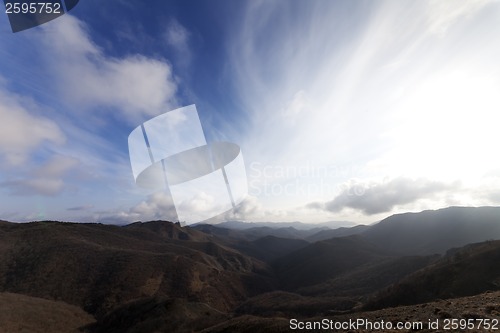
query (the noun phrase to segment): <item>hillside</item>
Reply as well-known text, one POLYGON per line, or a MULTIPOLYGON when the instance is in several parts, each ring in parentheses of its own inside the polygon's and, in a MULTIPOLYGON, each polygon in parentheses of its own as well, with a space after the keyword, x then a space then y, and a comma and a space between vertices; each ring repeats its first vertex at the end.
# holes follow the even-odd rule
POLYGON ((432 256, 390 257, 360 266, 343 274, 338 275, 324 281, 324 282, 311 286, 300 288, 295 291, 302 295, 311 296, 331 296, 339 297, 344 296, 363 296, 363 297, 399 281, 406 276, 435 262, 439 257, 437 254, 432 256))
POLYGON ((234 245, 235 248, 241 252, 265 262, 271 262, 279 258, 287 255, 293 252, 303 248, 310 244, 309 242, 299 239, 290 239, 271 236, 266 236, 250 242, 245 241, 234 245))
POLYGON ((273 264, 274 268, 283 288, 287 290, 291 290, 319 283, 366 264, 387 258, 390 254, 365 241, 361 237, 355 236, 348 236, 350 237, 334 238, 329 240, 317 242, 299 250, 291 253, 277 260, 273 264))
MULTIPOLYGON (((441 300, 417 305, 397 307, 374 311, 368 311, 334 315, 324 315, 317 317, 302 318, 299 320, 310 321, 319 321, 324 319, 335 322, 347 322, 363 319, 372 323, 381 321, 390 322, 395 326, 398 322, 419 325, 413 329, 402 330, 390 329, 371 329, 361 326, 357 329, 338 329, 326 330, 330 332, 346 332, 355 333, 382 332, 386 333, 409 332, 415 331, 424 333, 439 332, 494 332, 498 330, 486 329, 484 325, 480 328, 460 330, 444 329, 445 321, 452 318, 460 320, 488 319, 491 325, 492 320, 500 320, 500 292, 491 292, 470 297, 466 297, 450 300, 441 300), (438 322, 439 329, 429 327, 429 321, 438 322)), ((243 315, 231 319, 201 331, 203 333, 224 333, 229 332, 240 333, 263 332, 290 332, 290 319, 282 316, 265 318, 249 315, 243 315)), ((304 329, 299 332, 318 332, 318 330, 312 330, 304 329)))
POLYGON ((221 310, 228 310, 251 295, 274 288, 272 274, 263 263, 210 240, 203 233, 166 222, 157 222, 120 227, 92 224, 80 224, 49 222, 39 222, 26 224, 8 224, 0 226, 0 290, 49 299, 58 299, 81 307, 88 312, 100 316, 114 307, 130 300, 157 295, 169 297, 182 297, 205 303, 221 310))
POLYGON ((393 215, 372 226, 362 234, 367 240, 389 251, 403 255, 423 255, 439 253, 443 254, 450 248, 463 246, 467 244, 493 239, 500 239, 500 207, 451 207, 433 211, 425 211, 418 213, 409 213, 393 215))
POLYGON ((0 326, 0 332, 26 332, 35 333, 58 332, 74 333, 81 332, 79 329, 96 321, 92 316, 75 306, 58 301, 54 301, 17 294, 7 293, 0 293, 0 326))
POLYGON ((86 331, 90 333, 126 333, 171 332, 188 332, 198 331, 229 319, 229 315, 219 311, 203 303, 190 302, 184 299, 167 299, 156 297, 143 299, 125 304, 115 309, 102 318, 96 323, 87 326, 86 331))
POLYGON ((378 309, 393 306, 421 303, 438 299, 445 299, 473 295, 493 290, 500 290, 500 241, 490 241, 466 246, 460 249, 453 249, 450 254, 430 265, 410 275, 374 296, 364 307, 368 309, 378 309))
MULTIPOLYGON (((411 214, 394 215, 375 225, 317 231, 261 226, 239 230, 207 225, 188 226, 163 221, 139 222, 124 226, 116 226, 87 223, 37 222, 20 224, 0 222, 0 290, 3 294, 4 314, 16 312, 5 319, 5 325, 39 325, 50 328, 58 318, 66 317, 59 323, 70 331, 84 325, 86 333, 123 332, 133 333, 184 332, 231 332, 288 331, 288 318, 315 318, 322 316, 341 318, 372 316, 373 312, 357 313, 362 309, 380 309, 382 315, 392 317, 406 305, 448 299, 453 304, 456 297, 476 295, 491 290, 500 290, 500 240, 469 244, 472 240, 497 237, 499 210, 486 207, 470 209, 455 208, 411 214), (314 242, 295 238, 296 232, 306 232, 315 231, 311 237, 334 237, 314 242), (40 315, 28 320, 29 308, 40 315), (54 308, 53 316, 43 315, 45 310, 54 308), (283 232, 290 232, 290 238, 276 237, 283 232), (442 250, 447 246, 464 243, 468 244, 442 250)), ((413 310, 426 314, 427 308, 416 305, 413 310)))

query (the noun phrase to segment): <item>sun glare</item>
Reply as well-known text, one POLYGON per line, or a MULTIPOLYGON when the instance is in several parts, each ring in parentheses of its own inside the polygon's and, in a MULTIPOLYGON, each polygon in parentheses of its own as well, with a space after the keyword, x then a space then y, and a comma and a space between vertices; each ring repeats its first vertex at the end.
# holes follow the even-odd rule
POLYGON ((401 103, 394 112, 394 123, 390 132, 394 149, 391 153, 391 169, 397 173, 403 171, 412 175, 440 179, 472 181, 477 179, 490 170, 498 167, 498 159, 495 150, 499 135, 498 127, 500 116, 497 111, 500 105, 497 80, 489 76, 473 75, 463 71, 456 71, 445 74, 438 74, 424 82, 401 103))

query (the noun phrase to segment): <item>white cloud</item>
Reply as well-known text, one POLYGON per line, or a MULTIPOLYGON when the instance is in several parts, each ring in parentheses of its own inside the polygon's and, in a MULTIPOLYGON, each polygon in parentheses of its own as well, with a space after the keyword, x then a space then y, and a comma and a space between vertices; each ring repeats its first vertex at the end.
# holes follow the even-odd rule
POLYGON ((6 188, 11 194, 16 195, 29 196, 33 195, 52 196, 59 194, 66 189, 65 179, 68 173, 76 168, 80 164, 77 159, 65 156, 55 155, 44 164, 29 171, 22 177, 6 181, 0 183, 0 187, 6 188))
POLYGON ((429 31, 440 36, 443 36, 451 26, 461 20, 467 20, 492 1, 486 0, 465 1, 443 0, 431 0, 427 2, 428 21, 429 31))
POLYGON ((65 142, 65 136, 59 126, 53 121, 48 118, 33 114, 30 109, 38 109, 38 106, 32 102, 28 102, 26 98, 7 91, 0 85, 0 162, 4 162, 10 165, 20 166, 28 160, 30 153, 45 143, 62 144, 65 142))
POLYGON ((43 32, 36 37, 41 39, 46 52, 44 56, 56 80, 60 95, 64 97, 74 108, 88 110, 94 108, 108 107, 119 113, 129 121, 135 124, 147 117, 168 111, 176 104, 175 97, 177 86, 171 67, 164 59, 156 59, 140 55, 132 55, 120 58, 108 56, 93 42, 85 25, 81 21, 70 15, 66 15, 51 24, 50 28, 44 28, 43 32))
POLYGON ((35 175, 39 177, 50 178, 55 178, 64 176, 68 172, 79 164, 79 161, 75 158, 59 155, 54 155, 49 161, 34 172, 35 175))
MULTIPOLYGON (((241 100, 252 120, 247 126, 241 144, 247 164, 278 165, 290 168, 313 165, 319 168, 334 165, 354 165, 361 173, 349 176, 360 179, 388 177, 392 180, 405 174, 409 177, 435 179, 444 183, 482 173, 495 158, 491 149, 498 136, 490 131, 499 118, 492 111, 500 106, 500 99, 494 93, 500 86, 497 79, 500 68, 495 58, 499 56, 500 45, 492 36, 500 31, 500 24, 490 16, 483 18, 485 2, 476 3, 447 1, 443 4, 426 1, 382 1, 370 6, 353 6, 337 2, 315 2, 304 4, 293 2, 255 2, 248 4, 240 29, 235 29, 230 49, 232 70, 241 100), (457 69, 466 71, 461 80, 453 79, 457 69), (376 163, 383 168, 371 168, 376 163), (431 79, 439 84, 430 85, 431 79)), ((314 198, 299 194, 279 198, 259 196, 264 206, 270 208, 285 207, 291 202, 320 200, 324 202, 332 197, 314 198)), ((324 180, 333 188, 347 180, 339 176, 324 180)), ((305 182, 318 182, 318 180, 299 179, 305 182)))
POLYGON ((28 179, 7 181, 2 183, 0 183, 0 187, 3 187, 9 189, 10 193, 14 195, 18 195, 22 196, 29 195, 37 195, 52 196, 58 194, 62 191, 64 187, 64 183, 62 179, 45 178, 39 178, 37 179, 28 179))
POLYGON ((172 19, 166 29, 164 34, 166 41, 169 46, 173 48, 176 54, 178 63, 184 66, 188 65, 191 59, 191 53, 189 44, 191 35, 189 31, 175 19, 172 19))
POLYGON ((148 196, 146 200, 144 200, 127 210, 123 210, 118 212, 98 214, 95 220, 106 223, 128 223, 136 221, 167 220, 165 221, 176 221, 177 219, 172 199, 166 192, 157 192, 148 196))
POLYGON ((259 216, 262 212, 262 206, 257 198, 253 196, 247 196, 241 203, 236 206, 234 210, 228 211, 225 215, 225 220, 252 220, 259 216))

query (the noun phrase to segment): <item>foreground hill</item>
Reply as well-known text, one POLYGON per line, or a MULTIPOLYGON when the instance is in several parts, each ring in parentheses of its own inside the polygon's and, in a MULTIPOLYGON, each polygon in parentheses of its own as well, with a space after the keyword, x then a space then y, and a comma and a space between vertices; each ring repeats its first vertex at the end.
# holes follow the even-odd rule
POLYGON ((96 323, 86 326, 86 332, 93 333, 122 333, 127 332, 131 333, 166 332, 194 332, 219 323, 228 320, 230 316, 211 307, 204 303, 190 302, 184 299, 167 299, 159 297, 151 297, 132 302, 127 303, 115 309, 102 318, 96 323))
POLYGON ((156 295, 168 297, 185 298, 205 303, 220 310, 229 310, 249 296, 274 288, 272 274, 263 263, 210 240, 204 233, 167 222, 154 222, 121 227, 93 224, 80 224, 49 222, 39 222, 24 224, 0 224, 0 290, 49 299, 55 299, 79 306, 89 313, 100 316, 119 304, 140 298, 156 295))
POLYGON ((500 241, 490 241, 481 243, 468 245, 462 248, 449 251, 449 255, 422 269, 410 275, 386 289, 382 291, 366 304, 365 308, 372 309, 383 308, 393 306, 421 303, 437 299, 445 299, 473 295, 491 290, 500 290, 500 241))
POLYGON ((0 332, 29 332, 33 333, 60 332, 74 333, 79 332, 79 328, 83 327, 96 321, 92 316, 75 306, 58 301, 52 301, 18 294, 6 293, 0 293, 0 332))
MULTIPOLYGON (((491 292, 470 297, 466 297, 450 300, 441 300, 418 305, 397 307, 374 311, 357 312, 345 314, 331 315, 301 319, 305 321, 320 321, 324 319, 336 322, 347 322, 361 319, 372 323, 382 321, 389 322, 395 326, 399 323, 408 323, 421 326, 417 326, 413 329, 372 329, 362 326, 357 329, 340 329, 324 330, 330 332, 345 332, 356 333, 379 332, 389 333, 418 331, 423 333, 438 332, 497 332, 500 322, 495 330, 477 326, 473 329, 452 330, 450 325, 445 329, 446 320, 454 319, 463 320, 487 319, 491 323, 500 319, 500 292, 491 292), (439 329, 429 327, 429 320, 433 323, 437 321, 439 329)), ((290 318, 281 317, 265 318, 248 315, 244 315, 229 320, 201 331, 205 333, 221 333, 232 332, 236 333, 271 332, 291 332, 290 318)), ((312 330, 304 329, 299 332, 318 332, 321 330, 312 330)))

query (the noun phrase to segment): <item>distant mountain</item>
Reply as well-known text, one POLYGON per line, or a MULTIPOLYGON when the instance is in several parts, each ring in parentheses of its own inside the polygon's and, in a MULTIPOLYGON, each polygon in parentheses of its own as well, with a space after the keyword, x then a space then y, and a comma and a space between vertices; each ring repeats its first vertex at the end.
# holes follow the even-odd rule
POLYGON ((293 239, 281 238, 273 236, 266 236, 250 242, 242 242, 235 245, 236 249, 245 254, 266 262, 271 262, 279 258, 287 255, 293 252, 303 248, 310 244, 309 242, 299 239, 293 239))
POLYGON ((349 228, 357 225, 360 223, 356 223, 351 221, 326 221, 328 222, 313 223, 318 227, 326 227, 330 229, 345 228, 349 228))
POLYGON ((316 242, 310 245, 276 260, 273 265, 277 275, 280 279, 283 288, 291 290, 320 283, 354 269, 363 265, 387 258, 391 254, 376 247, 358 236, 350 236, 348 237, 333 238, 325 241, 316 242))
POLYGON ((379 293, 366 304, 365 309, 375 309, 428 302, 435 300, 474 295, 488 291, 500 290, 500 241, 488 241, 481 243, 468 245, 460 249, 452 249, 448 255, 434 263, 410 275, 379 293))
POLYGON ((322 230, 305 238, 307 240, 311 242, 315 242, 329 239, 338 237, 342 237, 360 234, 364 232, 370 228, 370 226, 364 225, 359 225, 351 227, 343 227, 335 229, 322 230))
POLYGON ((370 227, 362 235, 365 239, 382 248, 401 255, 422 255, 438 253, 444 253, 450 248, 463 246, 467 244, 493 239, 500 239, 500 207, 481 207, 477 208, 463 207, 452 207, 433 211, 424 211, 420 213, 409 213, 393 215, 370 227))
POLYGON ((227 221, 215 225, 220 227, 238 230, 242 230, 259 227, 267 227, 276 229, 279 228, 287 228, 291 227, 297 230, 306 230, 318 228, 323 229, 329 229, 343 227, 350 227, 356 225, 356 223, 345 221, 333 221, 318 223, 306 223, 295 221, 297 222, 254 222, 232 221, 227 221))
POLYGON ((212 239, 217 239, 226 244, 233 244, 237 243, 241 241, 246 241, 250 240, 248 236, 239 230, 235 230, 227 228, 220 227, 209 224, 199 224, 197 225, 192 225, 188 227, 191 229, 196 230, 201 232, 207 235, 212 239))
POLYGON ((305 239, 323 230, 329 230, 323 228, 301 229, 301 230, 290 227, 285 227, 275 228, 263 226, 243 229, 233 229, 225 227, 221 227, 220 224, 216 225, 205 224, 191 225, 190 228, 201 231, 205 233, 217 236, 227 241, 242 240, 252 241, 267 236, 272 236, 280 238, 299 239, 305 239))
POLYGON ((251 240, 255 240, 267 236, 273 236, 281 238, 298 239, 305 239, 312 235, 317 233, 321 230, 325 230, 320 228, 316 228, 304 230, 299 230, 292 227, 275 228, 267 227, 256 227, 243 230, 240 230, 241 233, 245 235, 247 239, 251 240))

